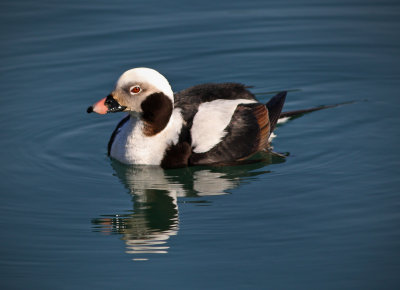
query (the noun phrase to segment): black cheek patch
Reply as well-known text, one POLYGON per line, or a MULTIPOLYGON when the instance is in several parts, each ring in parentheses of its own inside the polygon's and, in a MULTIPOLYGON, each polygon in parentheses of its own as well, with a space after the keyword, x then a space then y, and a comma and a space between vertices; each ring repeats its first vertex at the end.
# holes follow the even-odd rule
POLYGON ((155 93, 147 97, 145 101, 143 101, 141 105, 142 113, 141 117, 145 124, 144 130, 144 134, 148 136, 154 135, 162 131, 167 125, 171 116, 173 109, 173 105, 171 100, 164 94, 160 92, 161 93, 155 93))

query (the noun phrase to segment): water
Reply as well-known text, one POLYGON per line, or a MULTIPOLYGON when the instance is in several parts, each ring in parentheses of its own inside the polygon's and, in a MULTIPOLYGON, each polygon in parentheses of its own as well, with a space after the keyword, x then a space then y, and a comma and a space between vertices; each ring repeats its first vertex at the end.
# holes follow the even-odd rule
POLYGON ((204 1, 192 3, 185 1, 20 1, 1 2, 0 97, 1 146, 0 223, 2 229, 0 271, 2 289, 271 289, 398 289, 400 265, 399 127, 400 27, 400 5, 395 1, 204 1), (290 90, 285 110, 354 101, 348 105, 309 114, 280 126, 273 144, 276 151, 289 153, 287 158, 273 156, 264 163, 236 167, 218 168, 203 167, 165 171, 155 167, 124 167, 110 161, 106 155, 106 143, 121 115, 94 116, 85 114, 87 106, 108 94, 122 71, 139 66, 154 67, 167 77, 176 91, 198 83, 233 81, 252 85, 260 100, 266 102, 271 95, 262 92, 290 90))

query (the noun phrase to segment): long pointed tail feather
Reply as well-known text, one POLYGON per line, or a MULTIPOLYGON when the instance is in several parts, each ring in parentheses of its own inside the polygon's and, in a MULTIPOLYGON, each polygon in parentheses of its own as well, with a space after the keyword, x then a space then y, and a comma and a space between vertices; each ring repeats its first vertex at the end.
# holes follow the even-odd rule
POLYGON ((312 112, 325 109, 332 108, 342 105, 354 103, 352 101, 351 102, 347 102, 338 104, 328 105, 324 105, 312 108, 306 109, 298 110, 283 112, 279 115, 279 119, 286 118, 294 118, 299 117, 302 115, 312 112))

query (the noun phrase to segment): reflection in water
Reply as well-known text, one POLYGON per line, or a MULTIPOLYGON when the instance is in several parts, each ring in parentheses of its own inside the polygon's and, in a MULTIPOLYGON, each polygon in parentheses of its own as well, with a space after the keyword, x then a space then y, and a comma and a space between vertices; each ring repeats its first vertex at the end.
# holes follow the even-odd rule
POLYGON ((104 215, 92 221, 94 231, 110 234, 120 234, 126 245, 126 253, 135 255, 134 260, 147 260, 149 255, 167 253, 169 248, 167 240, 178 233, 179 225, 177 197, 197 197, 194 202, 206 202, 198 197, 205 196, 226 194, 228 190, 234 189, 243 181, 252 177, 269 172, 261 169, 269 164, 285 162, 283 157, 269 154, 263 157, 263 161, 245 165, 225 167, 194 167, 172 170, 165 170, 156 166, 127 166, 113 160, 112 164, 117 176, 133 196, 133 210, 122 214, 104 215))

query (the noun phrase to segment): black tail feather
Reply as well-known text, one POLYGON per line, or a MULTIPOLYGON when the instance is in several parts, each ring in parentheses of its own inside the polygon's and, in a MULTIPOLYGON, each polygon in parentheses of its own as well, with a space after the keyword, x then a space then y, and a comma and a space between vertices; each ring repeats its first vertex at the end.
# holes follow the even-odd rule
POLYGON ((331 108, 333 108, 341 105, 353 103, 354 102, 345 102, 347 103, 343 103, 331 105, 324 105, 312 108, 300 110, 298 110, 283 112, 280 114, 279 118, 292 118, 299 117, 304 114, 320 110, 331 108))
POLYGON ((269 100, 269 101, 266 105, 267 109, 268 109, 270 125, 270 133, 272 133, 275 128, 276 125, 278 120, 281 116, 281 112, 285 101, 287 92, 285 91, 279 93, 269 100))

